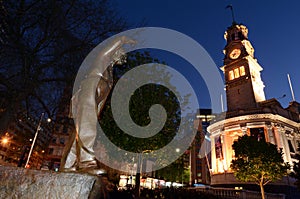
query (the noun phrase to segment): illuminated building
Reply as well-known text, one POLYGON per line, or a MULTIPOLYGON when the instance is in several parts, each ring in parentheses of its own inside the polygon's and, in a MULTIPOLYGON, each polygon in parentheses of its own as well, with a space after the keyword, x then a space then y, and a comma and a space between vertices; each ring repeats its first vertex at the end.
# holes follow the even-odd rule
MULTIPOLYGON (((219 116, 226 114, 225 119, 217 119, 223 117, 217 117, 208 128, 211 135, 211 185, 216 186, 233 186, 242 183, 235 179, 230 168, 231 161, 234 157, 234 152, 232 149, 232 144, 239 136, 248 135, 254 136, 258 139, 273 143, 283 150, 284 154, 283 157, 285 162, 289 162, 292 166, 297 151, 297 147, 300 141, 300 119, 299 117, 300 105, 297 101, 292 101, 287 108, 283 108, 276 98, 265 100, 264 85, 260 75, 262 68, 254 56, 254 49, 248 39, 248 30, 246 26, 233 23, 226 31, 224 36, 227 42, 224 51, 224 64, 221 68, 225 76, 225 81, 227 104, 227 112, 219 116)), ((289 182, 281 181, 285 185, 289 182)))
POLYGON ((209 142, 205 142, 204 139, 210 139, 206 136, 208 136, 207 128, 214 116, 211 109, 199 109, 196 118, 198 126, 194 127, 197 128, 197 133, 193 142, 190 149, 190 172, 191 176, 190 183, 191 185, 202 184, 210 184, 209 167, 210 169, 209 161, 210 163, 210 153, 208 153, 209 150, 204 148, 210 146, 205 144, 209 142), (208 152, 206 154, 204 150, 208 152))
POLYGON ((58 171, 60 168, 61 160, 65 151, 68 148, 71 137, 75 135, 75 128, 74 124, 73 119, 69 117, 70 101, 72 89, 71 88, 67 86, 64 90, 64 92, 60 102, 55 124, 52 135, 52 138, 46 151, 46 156, 44 160, 44 165, 48 167, 48 169, 58 171))
MULTIPOLYGON (((25 117, 19 116, 19 118, 11 122, 5 132, 0 135, 0 140, 8 140, 5 143, 1 142, 0 145, 0 159, 2 163, 7 164, 12 166, 16 166, 23 167, 28 157, 28 153, 33 141, 36 132, 38 127, 38 120, 34 119, 30 117, 25 117)), ((45 150, 48 145, 51 134, 51 125, 46 121, 42 121, 36 141, 29 162, 30 168, 40 169, 45 154, 45 150)))

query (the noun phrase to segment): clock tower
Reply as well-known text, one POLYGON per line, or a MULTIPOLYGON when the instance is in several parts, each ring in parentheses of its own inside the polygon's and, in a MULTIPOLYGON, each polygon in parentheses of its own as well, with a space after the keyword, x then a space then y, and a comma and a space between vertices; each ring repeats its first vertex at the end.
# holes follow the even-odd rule
POLYGON ((225 75, 225 81, 227 104, 227 112, 245 110, 253 108, 257 108, 258 104, 257 103, 265 100, 264 85, 261 79, 260 71, 262 71, 262 68, 254 57, 254 49, 248 39, 248 31, 247 27, 241 24, 233 23, 226 31, 224 35, 225 39, 227 43, 223 51, 225 55, 224 60, 224 64, 221 68, 225 75))
MULTIPOLYGON (((242 24, 238 24, 233 21, 232 25, 227 28, 224 36, 227 43, 224 49, 224 64, 221 68, 224 73, 227 102, 227 111, 218 115, 212 120, 207 128, 207 132, 209 132, 211 145, 211 166, 210 170, 211 182, 211 186, 220 187, 242 187, 247 190, 253 189, 253 184, 248 182, 244 183, 236 179, 234 175, 234 171, 231 167, 232 160, 236 159, 235 152, 232 147, 235 141, 237 141, 241 136, 246 135, 250 136, 260 141, 265 141, 274 144, 282 150, 283 161, 288 162, 291 166, 296 160, 296 149, 299 142, 300 144, 300 118, 299 111, 300 104, 295 101, 291 102, 288 108, 283 108, 279 102, 274 98, 266 100, 264 92, 264 85, 261 79, 261 74, 262 68, 254 56, 254 49, 248 39, 248 28, 242 24)), ((299 198, 299 196, 291 196, 295 191, 284 191, 291 190, 289 179, 283 178, 283 180, 269 185, 272 190, 277 190, 287 195, 291 198, 299 198)))

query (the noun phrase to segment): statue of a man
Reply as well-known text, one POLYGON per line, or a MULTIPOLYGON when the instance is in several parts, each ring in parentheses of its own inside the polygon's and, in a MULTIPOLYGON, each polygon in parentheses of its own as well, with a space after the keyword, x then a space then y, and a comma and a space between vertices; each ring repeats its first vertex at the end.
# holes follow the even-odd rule
POLYGON ((98 118, 105 104, 105 102, 113 86, 113 66, 116 64, 121 64, 126 61, 126 57, 122 48, 123 44, 134 43, 133 41, 124 36, 122 36, 114 40, 111 45, 101 51, 86 74, 85 78, 81 81, 79 89, 72 97, 72 113, 74 120, 76 131, 76 135, 73 143, 67 154, 65 162, 62 160, 63 171, 81 171, 99 175, 102 172, 99 167, 98 162, 95 157, 93 148, 97 134, 97 126, 98 118))

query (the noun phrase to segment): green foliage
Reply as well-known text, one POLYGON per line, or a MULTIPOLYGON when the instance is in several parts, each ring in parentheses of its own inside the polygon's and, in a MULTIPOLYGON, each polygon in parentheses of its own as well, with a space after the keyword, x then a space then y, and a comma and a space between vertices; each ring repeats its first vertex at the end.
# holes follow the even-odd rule
POLYGON ((190 174, 190 170, 184 166, 184 160, 187 158, 188 154, 184 154, 180 157, 174 162, 166 167, 156 171, 156 176, 159 178, 163 177, 164 179, 168 181, 177 182, 181 183, 182 182, 187 183, 189 182, 190 174))
MULTIPOLYGON (((186 100, 184 99, 177 99, 174 93, 169 89, 172 85, 167 85, 167 87, 161 85, 151 84, 147 84, 137 89, 131 97, 129 104, 129 111, 132 119, 137 125, 144 126, 148 125, 150 123, 149 112, 150 107, 155 104, 159 104, 163 106, 167 113, 167 119, 165 124, 161 131, 155 135, 149 138, 140 138, 134 137, 121 130, 115 122, 112 115, 110 100, 110 95, 103 110, 100 117, 100 124, 107 137, 117 146, 127 151, 136 152, 141 152, 147 150, 156 150, 168 144, 175 136, 180 122, 181 111, 178 100, 186 100)), ((136 66, 148 63, 153 63, 151 67, 145 69, 144 74, 160 74, 155 76, 157 82, 169 82, 172 76, 154 63, 159 61, 152 58, 148 52, 142 53, 138 51, 129 55, 127 63, 121 66, 115 66, 114 71, 114 84, 116 84, 120 77, 128 71, 136 66)), ((134 81, 133 79, 128 81, 134 81)), ((173 90, 177 90, 174 87, 173 90)))
POLYGON ((287 175, 287 171, 290 167, 288 163, 284 163, 282 156, 283 154, 282 149, 278 150, 276 145, 262 141, 257 141, 254 137, 250 137, 246 135, 242 137, 239 137, 238 141, 235 141, 233 145, 233 149, 235 152, 235 158, 232 162, 231 167, 235 173, 234 174, 237 179, 246 182, 253 182, 259 185, 264 185, 271 182, 281 179, 283 176, 287 175))
MULTIPOLYGON (((159 61, 157 59, 153 59, 148 52, 142 52, 137 51, 128 55, 127 63, 123 65, 114 67, 114 86, 122 76, 124 74, 136 66, 151 63, 151 67, 146 67, 143 72, 143 75, 151 75, 153 81, 158 82, 165 82, 164 86, 156 84, 147 84, 135 90, 130 98, 129 105, 129 109, 130 117, 136 125, 145 126, 150 123, 149 110, 152 105, 159 104, 166 110, 167 116, 166 121, 162 129, 158 133, 151 137, 147 138, 138 138, 130 135, 120 129, 113 118, 111 106, 111 94, 108 98, 99 120, 100 125, 107 137, 112 143, 122 149, 136 153, 142 153, 146 151, 158 150, 168 144, 176 135, 181 119, 181 108, 179 102, 185 103, 189 97, 184 95, 183 99, 177 99, 176 95, 172 92, 177 90, 169 83, 172 76, 165 70, 158 66, 159 61)), ((182 160, 180 159, 169 166, 169 168, 165 169, 161 176, 167 179, 171 178, 181 182, 184 172, 184 166, 182 160)), ((120 153, 117 154, 108 150, 107 154, 111 159, 124 160, 126 161, 127 153, 122 154, 120 153)), ((160 154, 155 159, 156 162, 164 162, 168 157, 168 153, 164 154, 160 154)), ((125 80, 135 82, 135 79, 127 79, 125 80)), ((123 114, 122 111, 118 117, 122 118, 123 114)), ((137 181, 135 186, 139 187, 139 182, 137 181)), ((154 116, 158 118, 161 118, 159 114, 154 116)), ((138 180, 140 173, 136 175, 138 180)), ((129 129, 131 124, 124 124, 129 126, 129 129)), ((126 100, 122 98, 118 100, 126 100)))

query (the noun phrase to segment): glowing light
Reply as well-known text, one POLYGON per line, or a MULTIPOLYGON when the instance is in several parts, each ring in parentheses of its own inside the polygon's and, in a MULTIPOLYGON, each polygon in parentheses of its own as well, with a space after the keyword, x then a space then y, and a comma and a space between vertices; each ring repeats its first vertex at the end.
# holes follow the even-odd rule
POLYGON ((9 139, 7 138, 2 138, 2 142, 1 140, 2 144, 7 144, 9 141, 9 139))

